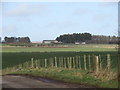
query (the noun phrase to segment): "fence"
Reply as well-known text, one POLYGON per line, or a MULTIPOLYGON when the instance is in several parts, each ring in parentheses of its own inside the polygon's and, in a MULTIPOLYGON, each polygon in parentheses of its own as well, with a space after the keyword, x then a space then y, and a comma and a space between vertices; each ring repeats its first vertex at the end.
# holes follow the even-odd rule
MULTIPOLYGON (((110 56, 111 58, 110 54, 107 54, 106 56, 107 60, 106 58, 106 65, 101 58, 101 55, 95 56, 97 55, 85 55, 81 56, 67 57, 58 57, 48 58, 35 60, 34 58, 31 58, 31 60, 26 62, 22 64, 17 65, 13 67, 12 71, 23 69, 35 69, 33 68, 37 69, 44 68, 52 67, 61 68, 65 68, 72 69, 72 68, 76 69, 80 69, 85 70, 92 71, 96 73, 103 70, 103 69, 109 71, 111 70, 111 60, 110 56)), ((8 71, 6 70, 10 71, 6 68, 5 70, 8 71)))

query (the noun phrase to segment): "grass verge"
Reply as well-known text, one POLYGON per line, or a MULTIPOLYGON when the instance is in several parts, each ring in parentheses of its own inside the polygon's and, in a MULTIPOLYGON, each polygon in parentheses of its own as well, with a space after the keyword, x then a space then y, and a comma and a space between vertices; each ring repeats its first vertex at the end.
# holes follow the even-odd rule
POLYGON ((96 78, 93 74, 89 73, 87 72, 89 71, 85 71, 77 69, 72 69, 68 70, 70 69, 58 68, 43 68, 39 69, 30 69, 18 70, 14 72, 10 73, 11 74, 16 74, 27 75, 38 76, 36 77, 40 76, 38 77, 49 78, 55 80, 59 80, 65 82, 72 83, 81 84, 85 85, 90 86, 101 88, 118 88, 118 82, 116 78, 111 80, 105 80, 105 79, 103 80, 99 78, 96 78))

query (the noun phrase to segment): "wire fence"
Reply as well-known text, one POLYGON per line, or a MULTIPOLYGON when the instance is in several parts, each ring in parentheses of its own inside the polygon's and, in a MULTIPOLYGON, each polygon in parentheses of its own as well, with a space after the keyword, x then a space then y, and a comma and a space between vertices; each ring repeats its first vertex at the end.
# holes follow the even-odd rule
POLYGON ((100 71, 107 70, 109 72, 116 69, 117 67, 118 66, 114 67, 113 66, 114 64, 111 59, 111 55, 110 54, 106 54, 106 58, 105 59, 100 55, 96 56, 98 55, 83 55, 79 56, 67 57, 54 57, 42 59, 37 59, 37 60, 33 58, 31 58, 31 60, 15 66, 11 69, 7 68, 2 71, 5 72, 9 72, 7 71, 12 72, 17 70, 26 69, 33 69, 48 68, 52 67, 59 68, 76 69, 85 70, 92 71, 96 73, 100 71))

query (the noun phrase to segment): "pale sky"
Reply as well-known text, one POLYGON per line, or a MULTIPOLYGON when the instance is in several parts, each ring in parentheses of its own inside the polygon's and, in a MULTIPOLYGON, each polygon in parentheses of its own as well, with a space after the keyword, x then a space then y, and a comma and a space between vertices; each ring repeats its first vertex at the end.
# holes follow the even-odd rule
MULTIPOLYGON (((26 36, 30 37, 31 41, 54 40, 52 39, 54 39, 60 35, 62 34, 81 33, 87 32, 96 35, 116 35, 118 30, 118 3, 116 2, 22 2, 5 2, 1 4, 0 5, 2 5, 2 35, 3 39, 5 36, 12 36, 17 37, 22 36, 22 37, 26 36)), ((1 21, 0 23, 1 25, 1 21)))

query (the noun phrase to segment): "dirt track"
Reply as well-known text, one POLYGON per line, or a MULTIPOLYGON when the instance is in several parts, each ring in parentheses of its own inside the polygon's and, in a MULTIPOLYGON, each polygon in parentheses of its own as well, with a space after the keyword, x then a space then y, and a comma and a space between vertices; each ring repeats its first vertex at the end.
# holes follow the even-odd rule
POLYGON ((82 85, 78 85, 65 83, 58 82, 50 80, 45 79, 47 80, 41 78, 37 79, 32 78, 23 76, 8 75, 4 76, 2 78, 2 87, 5 88, 90 88, 90 87, 82 85))

